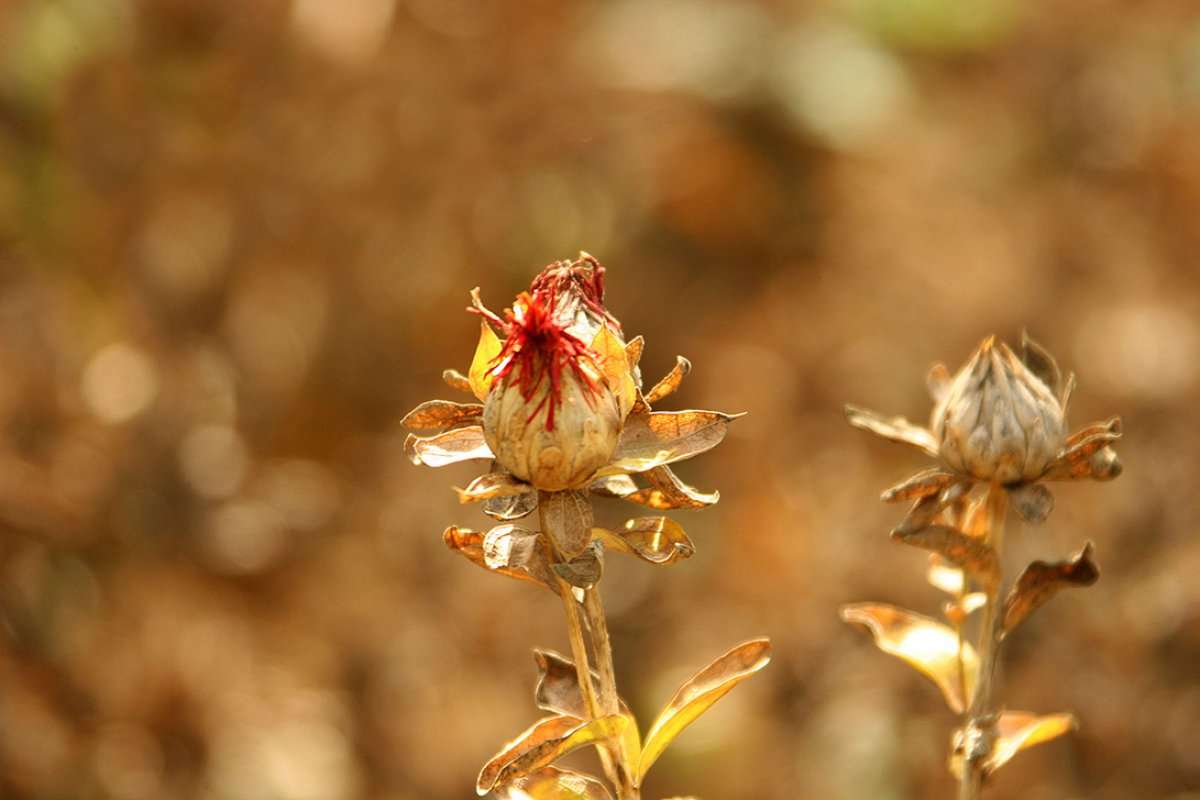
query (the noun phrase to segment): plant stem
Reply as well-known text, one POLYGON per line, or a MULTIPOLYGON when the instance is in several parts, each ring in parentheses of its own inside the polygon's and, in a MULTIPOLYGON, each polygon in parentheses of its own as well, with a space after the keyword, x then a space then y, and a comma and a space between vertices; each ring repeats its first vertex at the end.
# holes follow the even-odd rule
MULTIPOLYGON (((600 701, 603 712, 608 715, 621 713, 620 704, 617 688, 611 642, 607 626, 605 613, 598 585, 586 590, 584 604, 592 636, 593 649, 596 655, 600 686, 600 701)), ((621 772, 620 793, 621 800, 639 800, 641 791, 634 783, 632 756, 623 745, 618 745, 617 749, 620 755, 621 772)))
MULTIPOLYGON (((984 765, 991 752, 995 737, 995 712, 993 707, 996 688, 996 675, 1000 646, 999 592, 1003 577, 987 588, 977 648, 980 670, 973 700, 964 720, 964 758, 958 796, 959 800, 977 800, 981 797, 984 775, 984 765)), ((1002 556, 1008 498, 1006 490, 1001 485, 993 484, 988 489, 986 515, 987 528, 986 541, 996 553, 998 562, 1002 556)))

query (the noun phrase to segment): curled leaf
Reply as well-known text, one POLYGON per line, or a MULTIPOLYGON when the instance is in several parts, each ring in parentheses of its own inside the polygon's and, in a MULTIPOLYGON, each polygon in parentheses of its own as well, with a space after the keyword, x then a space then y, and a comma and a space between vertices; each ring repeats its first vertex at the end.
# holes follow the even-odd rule
POLYGON ((1011 505, 1020 517, 1031 524, 1039 524, 1045 521, 1053 509, 1054 505, 1054 496, 1043 484, 1033 483, 1011 489, 1008 493, 1011 505))
POLYGON ((958 476, 938 468, 931 468, 922 471, 908 478, 883 492, 881 498, 885 502, 893 502, 913 500, 918 500, 941 493, 951 485, 961 480, 958 476))
POLYGON ((1092 559, 1093 545, 1089 541, 1079 552, 1066 561, 1054 562, 1034 561, 1024 570, 1008 595, 1004 604, 1002 629, 1005 636, 1009 633, 1060 590, 1065 588, 1090 586, 1099 579, 1099 569, 1092 559))
POLYGON ((495 791, 494 795, 497 800, 612 800, 612 796, 604 784, 596 778, 586 774, 554 767, 545 767, 527 775, 516 779, 506 786, 495 791))
POLYGON ((1000 581, 1000 569, 998 557, 993 548, 980 539, 968 536, 956 529, 940 525, 931 525, 916 531, 893 531, 892 538, 903 543, 931 551, 962 568, 988 588, 995 587, 1000 581))
POLYGON ((468 393, 473 393, 469 378, 458 371, 453 369, 445 369, 442 374, 443 381, 451 388, 468 393))
MULTIPOLYGON (((1021 751, 1061 736, 1077 728, 1077 723, 1072 714, 1063 713, 1041 716, 1028 712, 1018 711, 1003 711, 994 723, 994 738, 990 753, 983 763, 984 776, 990 775, 1009 761, 1021 751)), ((960 729, 955 736, 955 745, 950 761, 950 770, 956 778, 961 778, 964 763, 965 737, 960 729)))
POLYGON ((401 421, 401 425, 410 429, 423 430, 440 429, 478 422, 482 414, 483 406, 478 404, 463 404, 442 400, 431 400, 423 403, 408 413, 401 421))
POLYGON ((568 560, 580 555, 591 541, 591 531, 594 520, 591 505, 585 496, 579 491, 568 490, 555 492, 539 492, 539 501, 545 533, 559 553, 568 560))
POLYGON ((684 377, 689 374, 692 368, 691 362, 683 356, 677 356, 675 365, 668 374, 655 384, 645 396, 646 404, 653 404, 676 392, 681 384, 684 377))
POLYGON ((629 370, 634 373, 639 365, 645 346, 645 340, 643 336, 639 335, 629 341, 625 348, 625 352, 629 370))
POLYGON ((719 492, 704 493, 684 482, 667 465, 648 470, 642 474, 651 485, 651 488, 640 489, 623 497, 623 499, 660 510, 701 508, 716 504, 720 498, 719 492))
POLYGON ((405 452, 414 464, 437 467, 473 460, 491 459, 493 455, 484 438, 482 428, 478 426, 467 426, 446 431, 427 437, 421 437, 411 434, 407 437, 405 444, 405 452))
POLYGON ((611 531, 599 528, 593 529, 593 534, 609 548, 637 557, 654 564, 670 564, 694 554, 695 550, 690 539, 680 525, 667 517, 642 517, 629 520, 621 531, 611 531))
POLYGON ((769 639, 761 638, 739 644, 715 660, 683 684, 660 713, 648 732, 636 774, 639 784, 650 768, 670 743, 688 726, 736 685, 763 669, 770 662, 771 646, 769 639))
POLYGON ((1086 479, 1109 480, 1118 476, 1121 471, 1120 460, 1110 446, 1122 437, 1122 424, 1119 416, 1102 423, 1092 424, 1066 438, 1063 450, 1047 469, 1043 478, 1050 480, 1073 480, 1086 479))
POLYGON ((553 564, 552 568, 556 574, 570 585, 580 589, 589 589, 599 581, 603 573, 603 549, 600 543, 596 541, 592 541, 589 546, 584 549, 582 553, 567 561, 553 564))
POLYGON ((502 497, 515 496, 535 491, 528 485, 518 480, 510 474, 502 472, 491 472, 476 478, 464 489, 455 489, 462 504, 482 501, 502 497))
POLYGON ((481 331, 475 354, 469 369, 468 380, 472 391, 481 402, 486 399, 494 381, 493 369, 504 345, 486 321, 481 321, 481 331))
POLYGON ((901 416, 887 418, 875 412, 848 404, 845 408, 846 417, 852 426, 868 431, 894 442, 908 444, 919 448, 935 458, 938 454, 938 447, 932 433, 927 429, 914 425, 901 416))
POLYGON ((444 532, 443 539, 447 546, 481 568, 516 579, 542 585, 555 595, 559 594, 558 586, 543 547, 538 540, 540 534, 509 526, 499 526, 486 534, 450 525, 444 532), (506 527, 509 533, 503 534, 496 532, 506 527))
POLYGON ((940 688, 949 707, 956 713, 963 713, 973 694, 979 670, 979 660, 974 648, 948 627, 930 618, 886 604, 861 603, 844 606, 841 613, 843 620, 864 626, 872 633, 876 646, 884 652, 904 660, 931 680, 940 688))
POLYGON ((723 440, 728 430, 728 423, 740 416, 707 411, 683 411, 679 412, 651 412, 647 414, 631 414, 624 427, 612 463, 600 471, 600 475, 636 472, 642 472, 699 455, 713 448, 723 440))
POLYGON ((560 716, 546 718, 536 723, 502 748, 482 769, 477 780, 476 791, 483 797, 496 786, 505 786, 518 779, 542 769, 573 750, 620 735, 629 722, 619 714, 587 722, 572 717, 560 716))

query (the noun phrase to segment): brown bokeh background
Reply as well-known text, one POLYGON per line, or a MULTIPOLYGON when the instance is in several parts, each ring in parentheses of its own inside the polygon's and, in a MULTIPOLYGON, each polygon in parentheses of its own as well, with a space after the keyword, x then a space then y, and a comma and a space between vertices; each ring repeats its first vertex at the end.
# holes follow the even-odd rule
MULTIPOLYGON (((953 796, 943 759, 954 720, 932 686, 837 620, 840 603, 874 598, 934 613, 942 598, 923 581, 923 554, 891 544, 885 534, 903 510, 878 503, 879 490, 925 465, 920 455, 847 428, 839 410, 846 400, 921 420, 930 410, 922 378, 935 359, 957 366, 985 334, 1030 331, 1081 377, 1071 422, 1125 416, 1124 476, 1112 484, 1062 485, 1049 523, 1011 534, 1010 562, 1063 556, 1092 538, 1104 573, 1096 588, 1063 594, 1022 629, 1007 651, 1003 696, 1012 708, 1078 713, 1079 733, 1021 755, 996 778, 991 799, 1200 798, 1200 573, 1197 402, 1200 398, 1200 8, 1191 0, 844 0, 840 2, 348 0, 7 0, 0 11, 0 797, 17 799, 434 800, 472 797, 475 771, 498 746, 534 720, 532 645, 567 650, 559 605, 538 589, 486 574, 444 549, 439 533, 450 522, 483 528, 487 518, 453 498, 472 468, 418 469, 405 461, 399 416, 422 399, 448 395, 439 371, 468 365, 478 328, 464 310, 471 286, 500 307, 544 264, 586 248, 609 266, 610 306, 648 344, 642 367, 653 380, 684 353, 696 368, 669 406, 748 410, 725 444, 679 471, 724 499, 709 512, 676 514, 700 549, 690 561, 661 569, 613 556, 605 580, 622 688, 645 726, 681 679, 738 640, 767 633, 776 641, 775 662, 683 735, 650 775, 646 798, 895 800, 953 796)), ((598 512, 610 524, 638 512, 613 501, 598 512)))

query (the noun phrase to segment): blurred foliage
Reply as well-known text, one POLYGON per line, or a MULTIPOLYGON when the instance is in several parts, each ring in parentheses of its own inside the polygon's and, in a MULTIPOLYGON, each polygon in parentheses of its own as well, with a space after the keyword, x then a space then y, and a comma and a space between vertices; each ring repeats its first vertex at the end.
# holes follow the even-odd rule
POLYGON ((1123 415, 1125 475, 1111 487, 1065 486, 1047 526, 1010 535, 1013 563, 1057 556, 1092 538, 1104 575, 1089 593, 1068 593, 1025 625, 1007 653, 1004 697, 1015 708, 1072 708, 1080 731, 1030 751, 996 778, 992 798, 1195 798, 1200 790, 1200 564, 1196 406, 1200 391, 1200 10, 1192 0, 769 2, 674 0, 478 3, 464 0, 10 0, 0 6, 0 795, 6 798, 461 799, 495 744, 534 720, 531 645, 565 648, 558 606, 541 590, 490 577, 447 551, 438 534, 448 524, 483 525, 449 490, 470 480, 470 466, 418 471, 406 461, 398 416, 439 389, 443 367, 467 368, 478 324, 463 312, 471 286, 512 297, 543 264, 587 248, 609 267, 610 303, 630 334, 646 334, 645 373, 664 375, 682 352, 696 363, 678 405, 750 410, 718 455, 686 467, 683 478, 723 493, 715 510, 683 520, 698 553, 666 571, 625 560, 607 574, 618 675, 635 713, 647 720, 701 658, 751 634, 774 638, 774 665, 686 732, 655 767, 647 797, 900 799, 950 796, 944 757, 952 721, 933 688, 838 621, 837 606, 859 596, 930 608, 939 595, 922 580, 923 554, 883 541, 895 515, 876 495, 921 464, 906 450, 871 441, 840 422, 845 400, 919 418, 929 406, 921 377, 935 359, 957 364, 984 335, 1029 329, 1081 377, 1072 421, 1123 415))

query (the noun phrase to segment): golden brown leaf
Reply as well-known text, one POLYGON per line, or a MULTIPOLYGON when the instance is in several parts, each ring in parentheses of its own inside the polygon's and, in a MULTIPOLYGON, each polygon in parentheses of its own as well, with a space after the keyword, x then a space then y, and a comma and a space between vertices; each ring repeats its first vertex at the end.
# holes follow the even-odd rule
POLYGON ((593 534, 609 548, 632 555, 654 564, 670 564, 694 554, 695 550, 691 540, 679 524, 665 517, 642 517, 627 521, 622 531, 614 531, 599 528, 593 529, 593 534))
POLYGON ((636 773, 639 784, 650 768, 670 743, 688 726, 736 685, 763 669, 770 662, 771 646, 769 639, 761 638, 741 643, 716 659, 682 685, 660 713, 648 732, 636 773))
POLYGON ((683 411, 679 412, 653 412, 646 414, 631 414, 626 423, 612 463, 600 471, 600 476, 632 472, 641 472, 693 457, 711 449, 721 442, 727 433, 729 422, 741 416, 705 411, 683 411))
MULTIPOLYGON (((588 716, 581 693, 576 669, 572 661, 553 651, 534 649, 534 656, 539 672, 535 693, 535 702, 540 709, 570 716, 584 718, 588 716)), ((631 763, 636 764, 641 751, 640 737, 634 717, 624 699, 619 699, 620 713, 628 718, 629 722, 622 736, 622 744, 631 763)), ((598 683, 598 674, 592 669, 593 684, 598 683)))
POLYGON ((995 587, 1000 579, 999 561, 993 548, 980 539, 968 536, 953 528, 939 525, 932 525, 915 531, 893 531, 892 538, 903 543, 933 552, 964 569, 986 587, 995 587))
POLYGON ((478 422, 482 414, 483 406, 478 404, 460 404, 455 402, 442 400, 431 400, 423 403, 408 413, 401 421, 401 425, 410 429, 421 430, 441 429, 464 424, 478 422))
MULTIPOLYGON (((1041 716, 1028 712, 1018 711, 1003 711, 995 722, 995 737, 990 754, 983 764, 984 775, 991 774, 1008 762, 1021 751, 1059 737, 1077 728, 1077 723, 1072 714, 1063 713, 1041 716)), ((950 770, 956 778, 961 778, 963 765, 962 730, 956 733, 956 746, 950 761, 950 770)))
POLYGON ((644 350, 645 340, 643 336, 639 335, 629 341, 625 348, 626 358, 630 372, 635 372, 639 365, 644 350))
POLYGON ((603 549, 599 542, 593 541, 584 549, 582 553, 567 561, 552 564, 553 571, 571 586, 581 589, 589 589, 599 581, 603 573, 603 549))
POLYGON ((950 628, 930 618, 886 604, 860 603, 843 607, 841 615, 845 621, 865 626, 872 634, 876 644, 880 649, 905 661, 930 679, 940 688, 949 707, 956 713, 962 713, 973 694, 979 670, 978 656, 969 642, 960 642, 959 636, 950 628))
POLYGON ((511 521, 523 518, 527 516, 537 509, 537 496, 536 492, 531 491, 521 494, 490 498, 484 501, 482 509, 485 514, 495 519, 503 521, 511 521))
POLYGON ((568 560, 581 554, 591 541, 591 532, 594 521, 591 505, 587 498, 581 492, 568 490, 557 492, 539 492, 539 504, 544 524, 544 530, 558 552, 568 560))
POLYGON ((443 381, 451 388, 468 393, 473 393, 469 378, 458 371, 453 369, 445 369, 442 374, 443 381))
POLYGON ((639 491, 639 488, 630 476, 622 473, 598 478, 589 485, 588 490, 599 496, 619 499, 624 498, 639 491))
POLYGON ((645 396, 646 403, 652 405, 677 391, 684 377, 689 374, 692 368, 691 362, 683 356, 677 356, 675 365, 668 374, 655 384, 645 396))
POLYGON ((938 456, 938 447, 932 433, 927 429, 914 425, 901 416, 887 418, 873 411, 847 404, 845 408, 846 417, 852 426, 868 431, 894 442, 908 444, 919 448, 934 457, 938 456))
POLYGON ((503 344, 499 338, 492 330, 486 321, 481 321, 481 331, 475 354, 469 369, 468 380, 472 391, 481 402, 485 400, 494 381, 492 371, 496 364, 496 360, 500 354, 503 344))
POLYGON ((512 541, 504 542, 494 529, 487 534, 450 525, 444 532, 443 539, 448 547, 485 570, 520 580, 540 584, 556 595, 559 594, 558 584, 543 550, 537 546, 539 542, 524 537, 539 537, 540 534, 513 528, 512 541))
POLYGON ((642 475, 651 484, 651 488, 641 489, 624 496, 623 499, 659 510, 702 508, 716 504, 721 497, 718 491, 707 493, 701 492, 680 479, 669 466, 662 466, 645 471, 642 475))
POLYGON ((495 786, 505 786, 518 779, 546 767, 562 756, 582 747, 619 736, 629 721, 619 714, 587 722, 572 717, 560 716, 546 718, 536 723, 502 748, 482 769, 478 778, 476 788, 480 796, 486 795, 495 786))
POLYGON ((411 434, 407 437, 404 450, 414 464, 435 467, 440 467, 465 461, 491 459, 493 455, 483 435, 482 428, 478 426, 467 426, 446 431, 427 437, 421 437, 411 434))
POLYGON ((635 402, 637 389, 626 353, 626 348, 619 337, 605 324, 597 332, 591 344, 591 349, 597 356, 601 373, 605 381, 617 399, 619 408, 623 417, 629 412, 635 402))
POLYGON ((1090 586, 1098 580, 1100 571, 1092 559, 1093 545, 1089 541, 1079 552, 1066 561, 1049 563, 1041 561, 1032 562, 1022 573, 1006 598, 1003 613, 1003 632, 1006 636, 1031 614, 1043 605, 1060 590, 1065 588, 1090 586))
POLYGON ((529 485, 519 481, 510 474, 501 472, 491 472, 476 478, 464 489, 455 489, 462 504, 472 503, 499 497, 514 496, 533 491, 529 485))
POLYGON ((506 786, 494 791, 493 796, 498 800, 612 800, 612 796, 604 784, 596 778, 586 774, 554 767, 545 767, 528 775, 516 779, 506 786))
POLYGON ((953 484, 961 480, 958 476, 935 467, 924 470, 906 479, 900 483, 884 491, 881 496, 882 502, 893 502, 913 500, 918 500, 938 494, 953 484))

